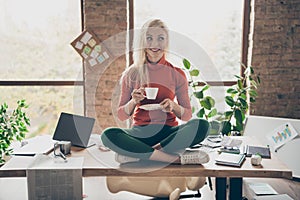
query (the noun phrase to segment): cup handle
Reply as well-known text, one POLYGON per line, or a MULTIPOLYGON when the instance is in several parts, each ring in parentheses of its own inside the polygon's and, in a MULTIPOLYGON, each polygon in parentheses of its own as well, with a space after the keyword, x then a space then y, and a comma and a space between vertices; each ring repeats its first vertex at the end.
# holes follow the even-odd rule
MULTIPOLYGON (((56 150, 58 146, 58 142, 57 142, 55 143, 54 144, 54 155, 56 156, 60 156, 59 152, 57 155, 56 150)), ((59 149, 59 151, 60 151, 60 150, 59 149)))

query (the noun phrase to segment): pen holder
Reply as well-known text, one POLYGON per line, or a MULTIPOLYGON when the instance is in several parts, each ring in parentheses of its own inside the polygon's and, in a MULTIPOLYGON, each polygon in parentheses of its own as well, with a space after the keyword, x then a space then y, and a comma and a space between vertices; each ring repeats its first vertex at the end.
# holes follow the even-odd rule
POLYGON ((59 150, 63 155, 67 155, 71 153, 71 142, 69 141, 58 141, 60 142, 56 142, 54 145, 54 154, 55 156, 59 156, 60 154, 56 152, 56 149, 59 148, 59 150))
POLYGON ((259 155, 252 155, 251 158, 251 164, 256 166, 261 165, 262 157, 259 155))

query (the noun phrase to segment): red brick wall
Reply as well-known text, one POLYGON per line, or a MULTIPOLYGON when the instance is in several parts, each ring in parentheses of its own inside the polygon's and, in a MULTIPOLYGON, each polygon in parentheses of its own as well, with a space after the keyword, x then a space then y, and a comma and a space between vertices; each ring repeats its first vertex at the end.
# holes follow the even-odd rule
POLYGON ((251 106, 251 114, 279 117, 296 118, 300 118, 300 0, 255 0, 254 7, 255 14, 254 21, 253 43, 252 56, 252 64, 254 67, 256 72, 259 73, 262 81, 259 91, 259 96, 256 103, 251 106))
POLYGON ((125 52, 126 36, 124 33, 127 27, 127 15, 126 0, 111 0, 107 1, 101 0, 84 0, 83 13, 84 11, 84 27, 93 31, 96 35, 108 48, 114 56, 110 58, 109 63, 102 66, 91 67, 86 61, 84 64, 85 74, 84 72, 85 82, 85 96, 86 116, 96 117, 96 123, 94 129, 94 133, 100 133, 105 128, 112 126, 124 126, 125 124, 118 121, 114 116, 116 107, 118 100, 118 90, 116 89, 120 77, 126 66, 125 52))
MULTIPOLYGON (((300 0, 254 0, 254 7, 255 14, 254 19, 254 24, 252 58, 252 63, 256 72, 260 74, 262 81, 257 102, 251 106, 251 114, 280 117, 300 118, 300 50, 300 0)), ((85 71, 85 89, 86 115, 96 117, 96 124, 94 132, 100 133, 104 128, 117 125, 124 126, 125 124, 120 122, 114 117, 115 109, 118 98, 118 90, 116 89, 120 76, 126 65, 125 52, 125 43, 126 39, 125 35, 116 35, 125 31, 127 26, 126 5, 126 0, 84 0, 83 13, 84 11, 84 27, 90 29, 103 41, 107 42, 107 45, 118 55, 105 67, 91 68, 88 63, 84 63, 85 71)))

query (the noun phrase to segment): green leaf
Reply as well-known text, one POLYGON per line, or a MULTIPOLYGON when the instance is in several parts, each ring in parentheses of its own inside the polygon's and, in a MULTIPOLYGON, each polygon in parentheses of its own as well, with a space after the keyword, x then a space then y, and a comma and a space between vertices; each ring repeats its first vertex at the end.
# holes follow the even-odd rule
POLYGON ((228 105, 231 107, 233 107, 235 103, 233 98, 230 96, 226 96, 225 99, 225 101, 227 104, 228 105))
POLYGON ((212 108, 213 107, 215 106, 215 100, 210 96, 206 96, 208 97, 205 97, 209 102, 212 108))
POLYGON ((248 108, 248 104, 246 100, 243 98, 240 97, 238 98, 241 103, 242 107, 246 109, 248 108))
POLYGON ((194 69, 189 72, 191 76, 198 76, 200 72, 199 71, 198 69, 194 69))
POLYGON ((197 91, 199 92, 195 92, 193 93, 196 98, 201 99, 204 97, 203 92, 201 91, 197 91))
POLYGON ((184 67, 188 70, 189 70, 191 65, 189 61, 188 60, 184 58, 183 61, 184 67))
POLYGON ((258 75, 257 78, 258 84, 262 83, 261 82, 260 77, 258 75))
POLYGON ((221 131, 223 135, 228 135, 231 131, 231 126, 232 126, 230 122, 228 121, 223 121, 222 124, 222 131, 221 131))
POLYGON ((206 109, 209 110, 211 110, 212 107, 208 99, 206 98, 204 98, 204 99, 200 101, 201 106, 206 109))
POLYGON ((241 79, 241 77, 237 75, 234 75, 236 78, 241 79))
POLYGON ((239 89, 243 89, 243 84, 241 79, 240 78, 237 82, 238 86, 239 89))
POLYGON ((196 109, 194 108, 196 107, 192 106, 192 113, 194 113, 196 109))
POLYGON ((203 118, 205 114, 205 112, 204 108, 202 108, 198 111, 197 116, 199 118, 203 118))
POLYGON ((254 74, 254 70, 253 67, 250 66, 249 69, 250 69, 250 73, 253 74, 254 74))
POLYGON ((250 97, 250 102, 252 103, 256 102, 256 101, 255 97, 250 97))
POLYGON ((239 92, 233 88, 229 88, 229 90, 228 88, 226 92, 230 94, 237 94, 239 92))
POLYGON ((210 118, 216 116, 217 114, 217 109, 215 108, 213 109, 208 113, 208 117, 210 118))
POLYGON ((233 111, 227 111, 223 113, 225 114, 224 115, 226 119, 228 119, 233 115, 233 111))
POLYGON ((210 87, 211 86, 207 84, 200 90, 204 92, 205 91, 209 89, 210 87))
POLYGON ((251 98, 252 97, 257 97, 258 95, 258 94, 254 89, 253 91, 252 89, 248 91, 251 98))
POLYGON ((243 123, 243 118, 241 110, 237 109, 236 109, 234 113, 234 116, 236 120, 236 125, 240 127, 240 125, 244 124, 243 123))

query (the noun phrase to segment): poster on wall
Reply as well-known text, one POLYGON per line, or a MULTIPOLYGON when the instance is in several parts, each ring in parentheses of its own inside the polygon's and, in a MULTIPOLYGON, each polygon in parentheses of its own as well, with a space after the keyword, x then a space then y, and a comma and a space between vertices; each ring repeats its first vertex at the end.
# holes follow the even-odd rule
POLYGON ((94 67, 100 64, 101 65, 106 63, 112 56, 110 52, 105 46, 96 36, 91 30, 84 30, 78 37, 71 42, 71 44, 75 50, 79 53, 81 57, 89 63, 91 67, 94 67))
POLYGON ((282 146, 296 137, 298 134, 294 128, 291 123, 286 123, 281 125, 272 131, 268 134, 266 136, 270 143, 270 145, 275 151, 279 149, 282 146))

